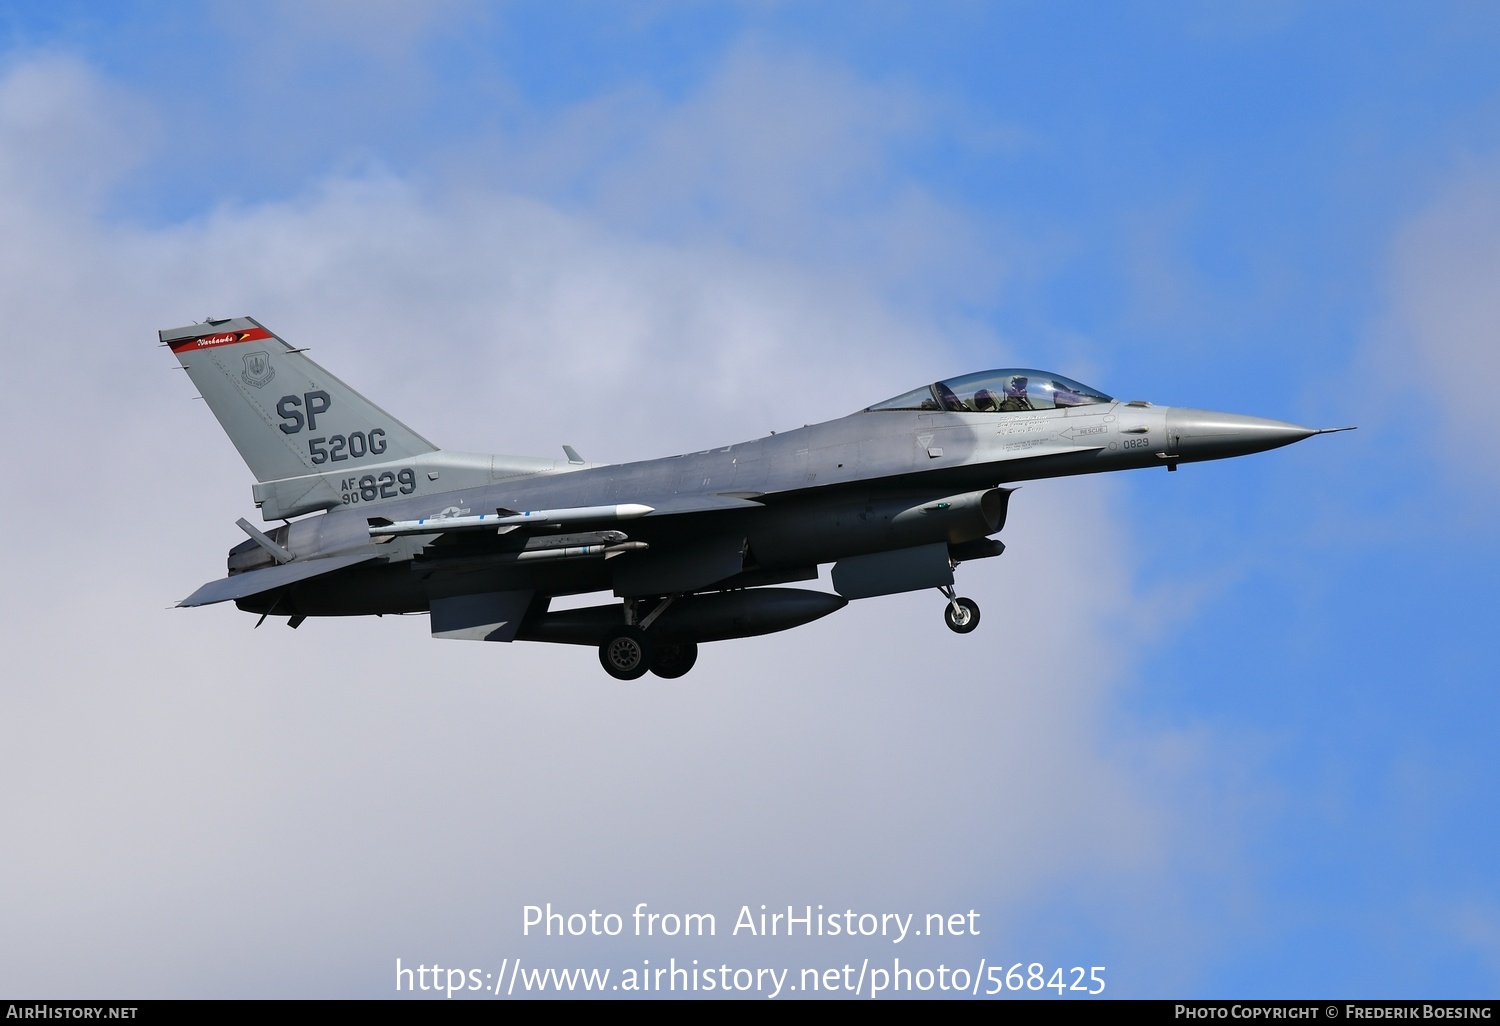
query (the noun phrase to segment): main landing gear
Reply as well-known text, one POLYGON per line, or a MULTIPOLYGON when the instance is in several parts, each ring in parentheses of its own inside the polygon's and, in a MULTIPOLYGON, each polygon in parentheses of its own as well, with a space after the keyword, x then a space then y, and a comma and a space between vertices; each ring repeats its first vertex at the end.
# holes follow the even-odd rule
POLYGON ((950 630, 960 634, 970 633, 977 628, 980 618, 979 605, 970 598, 956 596, 953 586, 949 585, 938 588, 948 600, 944 613, 945 621, 950 630))
POLYGON ((697 642, 683 642, 659 643, 655 645, 650 670, 658 676, 667 679, 675 679, 683 676, 691 670, 696 661, 698 654, 697 642))
POLYGON ((664 679, 675 679, 683 676, 691 670, 698 656, 698 645, 694 642, 671 642, 654 640, 641 628, 634 626, 622 626, 613 629, 606 636, 599 649, 600 662, 607 673, 620 680, 635 680, 651 672, 664 679))
POLYGON ((651 640, 641 628, 629 624, 610 630, 599 647, 599 656, 602 667, 611 675, 619 680, 632 680, 643 676, 650 668, 653 651, 651 640))
POLYGON ((647 633, 647 628, 671 603, 675 597, 664 598, 639 624, 635 623, 636 602, 628 599, 625 604, 626 624, 612 629, 606 634, 599 648, 599 660, 607 673, 619 680, 635 680, 650 672, 666 679, 680 678, 691 670, 698 656, 697 642, 656 639, 647 633))

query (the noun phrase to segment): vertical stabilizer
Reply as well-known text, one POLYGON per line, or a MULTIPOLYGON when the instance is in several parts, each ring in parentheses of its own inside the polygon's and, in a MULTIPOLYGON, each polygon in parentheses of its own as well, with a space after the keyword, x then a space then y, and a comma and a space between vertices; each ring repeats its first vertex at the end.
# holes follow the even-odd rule
POLYGON ((171 348, 259 483, 335 472, 436 452, 437 447, 374 404, 251 318, 237 318, 160 331, 161 342, 171 348))

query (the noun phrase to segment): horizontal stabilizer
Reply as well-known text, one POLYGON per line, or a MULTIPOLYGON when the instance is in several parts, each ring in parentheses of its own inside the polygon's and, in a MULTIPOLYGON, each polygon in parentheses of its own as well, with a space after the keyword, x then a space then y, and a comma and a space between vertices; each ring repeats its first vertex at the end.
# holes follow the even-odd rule
POLYGON ((178 607, 192 607, 245 598, 284 587, 363 563, 386 559, 383 554, 361 553, 288 563, 238 574, 203 585, 187 598, 178 603, 178 607))

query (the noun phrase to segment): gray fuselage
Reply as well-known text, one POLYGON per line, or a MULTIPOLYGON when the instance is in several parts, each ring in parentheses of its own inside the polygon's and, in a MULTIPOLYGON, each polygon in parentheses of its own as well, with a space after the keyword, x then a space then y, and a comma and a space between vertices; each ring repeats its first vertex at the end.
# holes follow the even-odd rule
MULTIPOLYGON (((300 560, 375 549, 386 559, 346 571, 334 582, 309 581, 297 589, 296 610, 308 616, 424 611, 432 595, 430 535, 372 541, 369 525, 371 515, 404 522, 438 514, 599 506, 651 497, 659 512, 621 526, 646 549, 611 560, 574 560, 532 565, 486 563, 485 549, 472 545, 451 554, 442 591, 527 589, 554 595, 613 590, 623 595, 677 590, 667 585, 654 589, 649 572, 641 583, 621 585, 619 571, 655 559, 654 552, 720 549, 729 543, 741 547, 742 573, 729 586, 812 578, 818 565, 856 556, 942 541, 957 545, 983 538, 999 528, 975 509, 902 517, 936 499, 960 497, 1017 481, 1214 459, 1288 444, 1314 432, 1278 421, 1111 401, 1072 408, 1010 412, 868 411, 738 444, 649 461, 512 477, 493 484, 447 490, 422 477, 416 494, 371 505, 353 493, 341 507, 290 524, 279 536, 300 560), (748 500, 740 507, 674 514, 670 499, 689 504, 708 497, 748 500)), ((266 603, 245 599, 240 606, 262 612, 266 603)), ((723 577, 702 586, 726 586, 723 577)))

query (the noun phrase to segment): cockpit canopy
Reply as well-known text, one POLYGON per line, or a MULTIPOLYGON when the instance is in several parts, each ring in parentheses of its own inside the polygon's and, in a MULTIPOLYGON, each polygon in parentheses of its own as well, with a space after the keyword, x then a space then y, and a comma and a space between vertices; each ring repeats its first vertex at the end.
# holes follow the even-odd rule
POLYGON ((1011 368, 979 372, 931 384, 869 407, 868 411, 911 410, 961 412, 1013 412, 1072 407, 1113 402, 1111 397, 1071 379, 1044 371, 1011 368))

